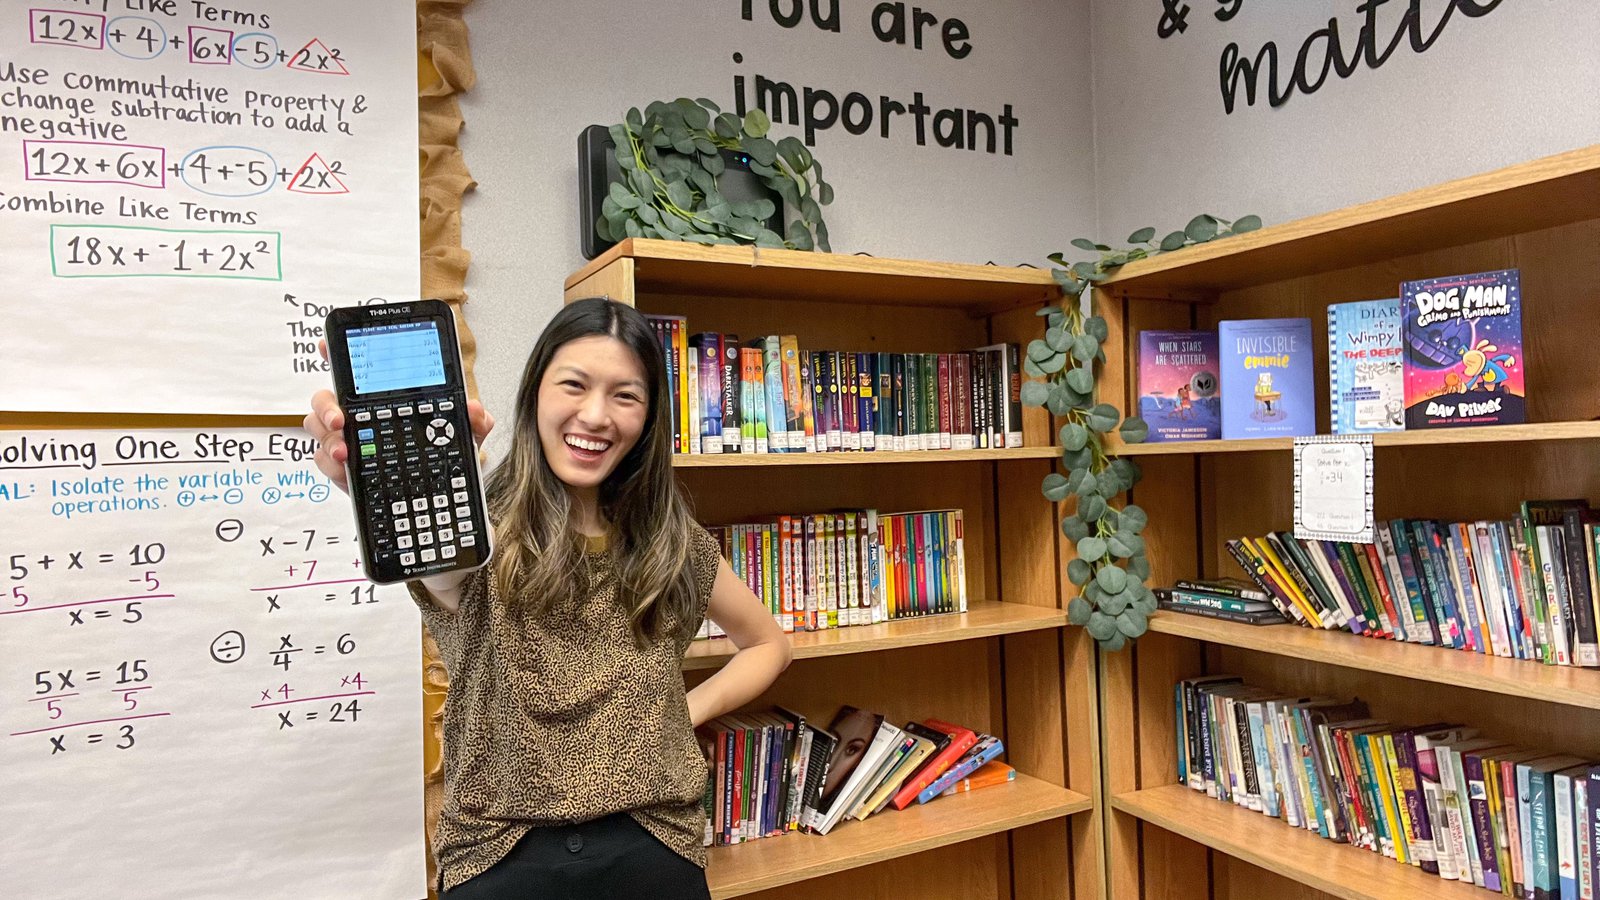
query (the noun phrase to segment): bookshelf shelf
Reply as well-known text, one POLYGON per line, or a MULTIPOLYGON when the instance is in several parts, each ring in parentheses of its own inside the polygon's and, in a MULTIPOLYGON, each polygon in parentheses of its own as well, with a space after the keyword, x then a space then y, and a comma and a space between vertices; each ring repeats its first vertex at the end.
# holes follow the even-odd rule
POLYGON ((1600 217, 1600 145, 1565 153, 1276 226, 1127 265, 1099 287, 1111 295, 1149 298, 1204 299, 1221 292, 1374 263, 1423 252, 1543 229, 1600 217))
POLYGON ((1087 811, 1093 805, 1087 796, 1019 773, 1014 783, 975 790, 898 811, 889 810, 863 821, 846 821, 825 836, 791 834, 711 850, 707 873, 713 899, 731 898, 908 855, 1087 811))
MULTIPOLYGON (((1492 444, 1600 439, 1600 421, 1569 421, 1511 425, 1485 426, 1374 434, 1374 447, 1397 447, 1492 444)), ((1293 449, 1293 437, 1275 438, 1195 441, 1139 444, 1117 444, 1113 452, 1126 456, 1141 456, 1288 451, 1293 449)))
POLYGON ((1590 709, 1600 709, 1600 670, 1545 665, 1536 661, 1501 658, 1457 650, 1366 638, 1290 625, 1254 626, 1165 611, 1151 617, 1150 631, 1276 655, 1547 702, 1590 709))
POLYGON ((675 468, 686 469, 813 466, 818 465, 870 465, 951 462, 971 462, 1055 459, 1061 451, 1054 447, 1023 447, 1025 448, 936 451, 851 451, 815 453, 676 455, 673 462, 675 468))
MULTIPOLYGON (((872 652, 955 641, 972 640, 1031 631, 1063 627, 1066 623, 1066 612, 1049 607, 990 601, 970 603, 967 613, 930 616, 864 626, 855 626, 810 632, 797 632, 790 636, 795 660, 872 652)), ((683 663, 686 670, 721 667, 736 651, 727 638, 693 642, 683 663)))
POLYGON ((1324 839, 1267 816, 1207 796, 1184 786, 1174 784, 1116 795, 1110 800, 1113 809, 1336 897, 1348 900, 1389 900, 1412 897, 1468 900, 1485 895, 1481 889, 1442 879, 1375 853, 1324 839))
MULTIPOLYGON (((1216 328, 1222 320, 1293 317, 1312 321, 1319 431, 1328 432, 1327 307, 1331 303, 1396 296, 1400 281, 1518 267, 1523 276, 1522 363, 1535 389, 1527 396, 1526 424, 1374 434, 1380 452, 1374 479, 1374 519, 1509 520, 1529 500, 1600 497, 1600 469, 1592 463, 1600 428, 1600 374, 1572 365, 1600 329, 1600 308, 1588 303, 1600 280, 1600 145, 1269 228, 1126 266, 1101 286, 1101 310, 1111 328, 1102 391, 1125 408, 1136 405, 1139 331, 1216 328)), ((1227 673, 1286 697, 1361 698, 1377 719, 1391 723, 1459 722, 1517 746, 1591 757, 1600 752, 1600 672, 1292 626, 1257 627, 1162 611, 1131 653, 1103 654, 1100 675, 1109 895, 1137 900, 1232 900, 1251 897, 1475 897, 1478 892, 1358 849, 1341 846, 1177 785, 1173 685, 1181 679, 1227 673)), ((1131 497, 1153 515, 1145 536, 1155 584, 1242 574, 1225 546, 1229 538, 1287 529, 1293 518, 1292 438, 1119 446, 1114 451, 1139 459, 1144 475, 1131 497)))

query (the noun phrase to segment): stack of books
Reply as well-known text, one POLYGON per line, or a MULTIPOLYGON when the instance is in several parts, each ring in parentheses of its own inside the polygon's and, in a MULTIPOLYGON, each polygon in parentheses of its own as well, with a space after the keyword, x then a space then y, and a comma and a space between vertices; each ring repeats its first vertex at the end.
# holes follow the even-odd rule
POLYGON ((1225 545, 1260 590, 1287 618, 1312 627, 1347 630, 1367 636, 1448 647, 1510 658, 1539 660, 1548 664, 1600 667, 1600 647, 1596 623, 1600 616, 1600 571, 1596 564, 1600 533, 1586 500, 1524 501, 1518 516, 1506 521, 1449 522, 1399 519, 1377 523, 1374 545, 1296 540, 1288 531, 1227 541, 1225 545))
POLYGON ((956 353, 902 353, 805 350, 794 335, 769 335, 742 342, 737 334, 710 332, 691 333, 683 316, 648 316, 665 356, 676 453, 703 454, 1000 449, 1022 447, 1020 350, 1017 344, 998 344, 956 353))
POLYGON ((1447 723, 1409 726, 1374 720, 1363 702, 1295 697, 1246 685, 1236 676, 1220 675, 1183 680, 1176 687, 1179 781, 1209 796, 1271 816, 1334 841, 1349 843, 1442 877, 1518 897, 1586 897, 1600 872, 1600 767, 1580 757, 1527 748, 1479 734, 1478 729, 1447 723))
MULTIPOLYGON (((890 513, 867 509, 820 514, 779 516, 763 522, 708 527, 733 569, 766 605, 780 626, 789 632, 874 624, 904 618, 967 611, 964 517, 961 509, 890 513)), ((708 619, 699 637, 722 636, 708 619)))
POLYGON ((862 820, 889 809, 899 810, 946 795, 1012 781, 1016 772, 996 759, 1005 751, 999 738, 934 718, 897 727, 877 713, 844 705, 826 729, 781 706, 768 711, 721 716, 696 731, 713 769, 703 802, 707 815, 706 846, 721 846, 798 831, 824 835, 847 818, 862 820))
POLYGON ((1202 580, 1179 580, 1172 588, 1156 589, 1158 608, 1254 625, 1283 624, 1289 621, 1279 611, 1268 594, 1239 579, 1224 579, 1202 580))

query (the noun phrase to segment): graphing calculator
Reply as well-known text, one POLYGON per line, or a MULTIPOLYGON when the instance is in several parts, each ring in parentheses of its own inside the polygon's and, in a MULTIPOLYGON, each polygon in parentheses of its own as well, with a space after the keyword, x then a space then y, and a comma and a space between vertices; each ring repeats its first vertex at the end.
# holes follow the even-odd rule
POLYGON ((348 450, 349 487, 357 515, 365 574, 374 583, 385 584, 484 565, 490 554, 490 529, 466 401, 463 368, 450 306, 436 299, 413 302, 334 309, 326 319, 328 344, 338 402, 345 414, 344 435, 348 450))

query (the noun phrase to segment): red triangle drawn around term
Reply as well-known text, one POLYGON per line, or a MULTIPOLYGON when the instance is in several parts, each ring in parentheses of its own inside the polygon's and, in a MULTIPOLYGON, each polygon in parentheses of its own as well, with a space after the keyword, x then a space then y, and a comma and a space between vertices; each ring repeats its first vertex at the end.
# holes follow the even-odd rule
POLYGON ((288 191, 309 194, 342 194, 349 193, 349 189, 327 163, 315 151, 299 168, 290 180, 288 191))
POLYGON ((299 51, 295 53, 286 68, 319 74, 349 75, 350 73, 341 60, 334 55, 320 39, 314 38, 299 51))

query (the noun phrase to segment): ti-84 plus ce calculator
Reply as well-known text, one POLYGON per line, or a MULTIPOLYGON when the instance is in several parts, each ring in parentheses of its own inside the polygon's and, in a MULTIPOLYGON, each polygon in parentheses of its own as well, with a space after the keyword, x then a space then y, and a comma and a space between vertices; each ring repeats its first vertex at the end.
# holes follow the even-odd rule
POLYGON ((490 530, 467 407, 462 366, 451 309, 438 299, 421 301, 334 309, 327 318, 327 331, 337 399, 345 415, 344 435, 348 449, 349 488, 357 514, 365 573, 372 582, 384 584, 482 566, 490 556, 490 530))

